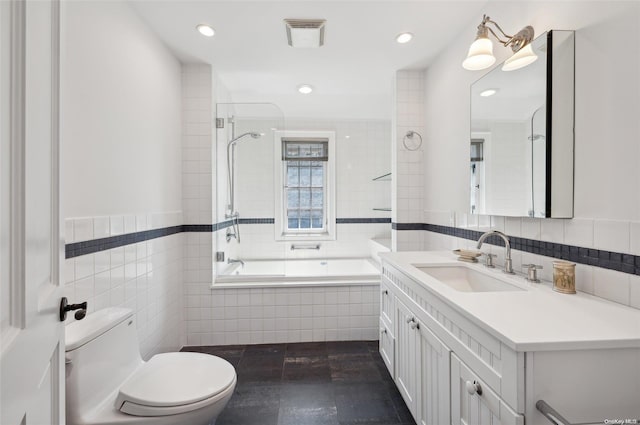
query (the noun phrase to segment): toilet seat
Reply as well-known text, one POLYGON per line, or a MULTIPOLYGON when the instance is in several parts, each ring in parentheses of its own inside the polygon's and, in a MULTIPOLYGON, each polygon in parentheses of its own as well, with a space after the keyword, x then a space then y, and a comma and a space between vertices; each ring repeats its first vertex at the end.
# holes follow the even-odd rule
POLYGON ((206 354, 182 352, 159 354, 153 357, 132 374, 121 386, 114 407, 124 413, 136 416, 162 416, 183 413, 198 409, 226 395, 226 390, 235 385, 236 375, 233 366, 223 359, 206 354))

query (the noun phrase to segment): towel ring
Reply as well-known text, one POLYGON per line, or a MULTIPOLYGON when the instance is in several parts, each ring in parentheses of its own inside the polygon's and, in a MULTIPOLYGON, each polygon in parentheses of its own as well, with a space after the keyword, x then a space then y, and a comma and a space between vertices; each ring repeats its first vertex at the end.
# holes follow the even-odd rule
POLYGON ((403 138, 402 144, 407 150, 412 151, 416 151, 421 147, 422 143, 422 136, 418 133, 414 131, 408 131, 403 138))

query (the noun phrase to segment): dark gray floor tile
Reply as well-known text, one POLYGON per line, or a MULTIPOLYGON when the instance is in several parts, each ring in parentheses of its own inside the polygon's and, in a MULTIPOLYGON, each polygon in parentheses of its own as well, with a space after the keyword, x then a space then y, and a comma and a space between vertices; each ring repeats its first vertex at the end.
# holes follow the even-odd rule
POLYGON ((318 407, 283 407, 281 406, 279 414, 278 425, 338 425, 336 406, 318 407))
POLYGON ((281 356, 283 357, 286 350, 286 344, 261 344, 257 345, 251 345, 247 346, 244 352, 244 357, 276 356, 281 356))
POLYGON ((250 370, 238 368, 237 373, 238 380, 240 383, 259 382, 281 382, 283 375, 283 369, 281 368, 269 369, 265 368, 261 369, 252 369, 250 370))
POLYGON ((283 381, 323 382, 330 382, 331 378, 331 372, 328 360, 325 356, 314 356, 292 357, 285 357, 283 376, 283 381))
POLYGON ((336 400, 339 425, 366 424, 399 424, 400 421, 395 408, 391 400, 382 399, 384 400, 369 401, 365 400, 355 401, 346 401, 336 400))
POLYGON ((373 401, 385 399, 391 400, 392 396, 387 385, 371 385, 371 383, 365 382, 350 383, 340 382, 335 382, 332 384, 336 400, 346 403, 353 401, 373 401))
POLYGON ((334 387, 329 383, 284 382, 281 387, 280 401, 281 406, 292 407, 298 407, 313 408, 320 407, 335 406, 334 387))
POLYGON ((281 387, 280 383, 238 383, 234 391, 234 393, 227 407, 234 408, 250 408, 264 406, 279 405, 281 394, 281 387))
POLYGON ((244 371, 250 371, 262 369, 282 369, 284 364, 284 356, 278 354, 274 355, 254 356, 256 355, 248 356, 245 354, 242 358, 239 363, 238 368, 244 371))
POLYGON ((238 383, 229 404, 218 419, 217 425, 376 425, 416 425, 377 350, 377 343, 366 341, 349 341, 347 342, 311 343, 184 347, 183 351, 204 352, 224 358, 233 364, 237 371, 238 383))
POLYGON ((287 344, 286 350, 287 356, 323 356, 327 354, 327 346, 325 342, 306 342, 304 343, 291 343, 287 344))
POLYGON ((368 353, 369 351, 366 341, 341 341, 339 342, 327 342, 327 350, 329 354, 346 353, 368 353))
POLYGON ((279 404, 275 404, 270 406, 259 406, 251 408, 251 409, 239 407, 227 407, 221 414, 216 421, 216 425, 278 425, 279 404))

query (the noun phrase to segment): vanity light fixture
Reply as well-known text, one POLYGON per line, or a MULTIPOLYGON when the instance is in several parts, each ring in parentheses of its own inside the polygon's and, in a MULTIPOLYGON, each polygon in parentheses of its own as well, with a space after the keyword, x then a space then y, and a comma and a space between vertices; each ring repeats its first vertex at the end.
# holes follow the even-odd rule
POLYGON ((479 95, 482 97, 489 97, 495 95, 498 91, 498 89, 487 89, 479 93, 479 95))
POLYGON ((313 91, 313 87, 311 85, 305 84, 301 84, 303 85, 298 86, 298 91, 302 94, 309 94, 313 91))
POLYGON ((470 46, 467 57, 462 64, 463 68, 470 70, 480 70, 488 68, 495 63, 496 59, 493 53, 493 44, 489 37, 489 32, 493 35, 497 41, 506 47, 511 47, 514 55, 506 60, 502 68, 503 71, 512 71, 523 67, 535 61, 538 57, 533 51, 530 44, 534 37, 534 29, 530 26, 526 26, 513 36, 507 35, 496 22, 492 20, 485 14, 481 23, 477 28, 476 40, 470 46), (495 31, 487 24, 490 24, 498 30, 501 36, 497 35, 495 31))
POLYGON ((203 35, 207 37, 213 37, 215 34, 215 30, 210 26, 206 24, 200 24, 196 26, 196 29, 203 35))
POLYGON ((400 34, 396 36, 396 39, 397 43, 403 44, 407 43, 412 40, 413 36, 413 34, 409 32, 404 32, 406 33, 400 33, 400 34))

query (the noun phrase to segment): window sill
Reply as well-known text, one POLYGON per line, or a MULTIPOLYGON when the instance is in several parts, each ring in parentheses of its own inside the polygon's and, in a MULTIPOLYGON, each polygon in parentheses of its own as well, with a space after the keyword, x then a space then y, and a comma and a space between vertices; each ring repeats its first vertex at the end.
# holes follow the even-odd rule
POLYGON ((274 238, 278 241, 292 241, 296 242, 317 241, 329 241, 336 240, 336 235, 328 232, 323 233, 311 234, 297 234, 285 233, 278 235, 274 238))

